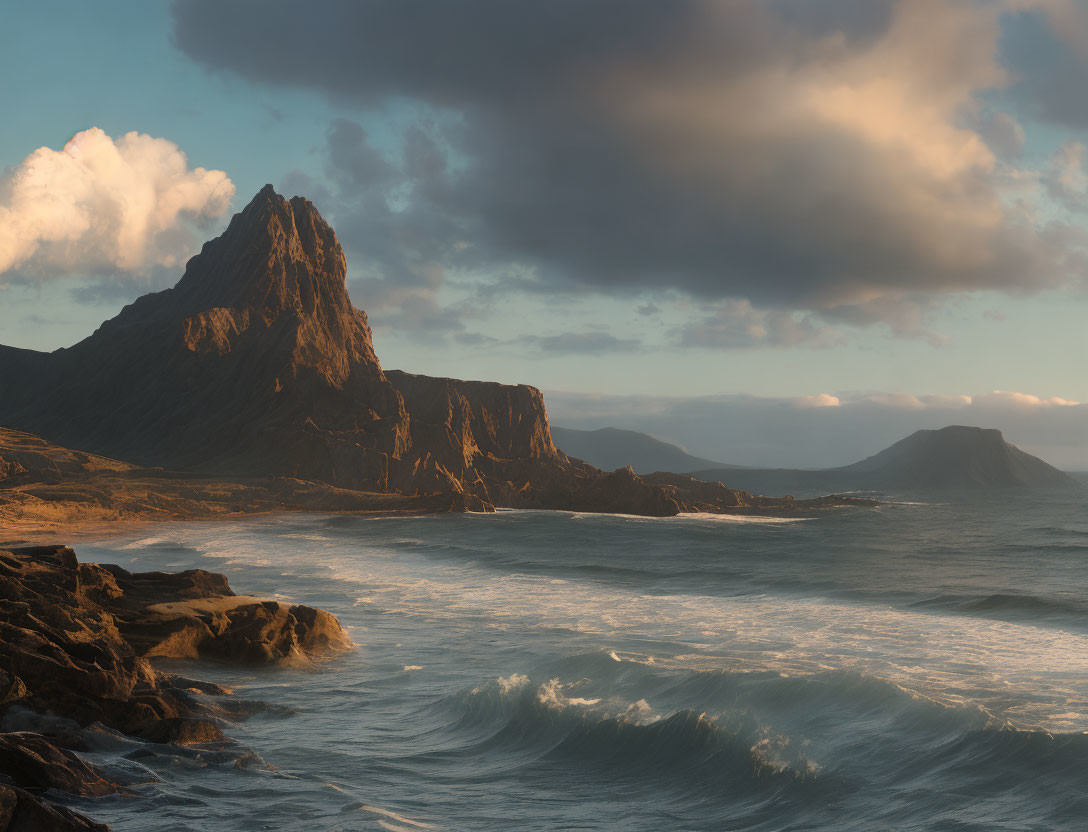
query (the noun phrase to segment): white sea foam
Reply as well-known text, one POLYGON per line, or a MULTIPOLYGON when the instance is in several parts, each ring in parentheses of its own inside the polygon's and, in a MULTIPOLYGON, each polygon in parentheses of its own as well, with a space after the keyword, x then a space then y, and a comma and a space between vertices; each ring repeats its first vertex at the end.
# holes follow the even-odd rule
POLYGON ((414 820, 388 810, 364 804, 359 806, 359 810, 379 816, 378 822, 385 828, 390 829, 396 828, 401 829, 405 827, 394 827, 379 818, 387 818, 399 824, 415 829, 439 829, 435 825, 414 820))
POLYGON ((770 525, 799 523, 809 521, 813 518, 799 518, 752 515, 740 515, 697 512, 679 514, 673 518, 662 518, 668 520, 693 521, 704 521, 725 523, 770 525))
POLYGON ((617 662, 629 662, 647 665, 653 665, 657 662, 653 656, 647 656, 640 654, 625 652, 622 653, 614 650, 608 652, 609 657, 617 662))
POLYGON ((119 547, 119 548, 124 550, 142 548, 156 544, 164 541, 165 538, 161 537, 148 537, 128 543, 119 547))
POLYGON ((754 515, 709 513, 710 512, 686 512, 671 516, 658 517, 630 514, 605 514, 590 512, 555 512, 559 514, 564 514, 575 520, 609 523, 619 520, 628 522, 632 521, 657 524, 661 523, 688 522, 696 521, 743 524, 763 524, 768 525, 804 522, 812 518, 779 517, 754 515))
POLYGON ((596 705, 601 702, 601 698, 587 698, 566 696, 565 690, 579 685, 579 682, 563 683, 557 678, 553 678, 539 686, 536 696, 538 702, 546 706, 560 709, 580 706, 584 707, 596 705))
MULTIPOLYGON (((652 660, 661 667, 769 671, 795 676, 836 669, 879 678, 941 703, 977 707, 1018 724, 1041 725, 1060 723, 1063 729, 1088 730, 1088 635, 1026 623, 808 597, 756 594, 725 597, 696 594, 645 594, 626 586, 571 579, 557 584, 550 575, 503 574, 461 561, 439 561, 402 546, 368 547, 346 544, 310 552, 295 546, 276 546, 274 540, 238 523, 229 537, 220 534, 209 545, 206 528, 193 527, 178 537, 185 545, 211 552, 235 566, 275 564, 277 571, 311 576, 318 572, 361 589, 356 605, 364 610, 471 632, 560 628, 610 641, 620 638, 672 642, 675 651, 657 653, 652 660)), ((614 651, 613 659, 649 661, 648 657, 614 651)), ((529 683, 516 673, 504 680, 507 687, 529 683)))
POLYGON ((524 675, 515 673, 507 677, 501 677, 497 680, 501 693, 505 695, 528 686, 530 682, 529 678, 524 675))

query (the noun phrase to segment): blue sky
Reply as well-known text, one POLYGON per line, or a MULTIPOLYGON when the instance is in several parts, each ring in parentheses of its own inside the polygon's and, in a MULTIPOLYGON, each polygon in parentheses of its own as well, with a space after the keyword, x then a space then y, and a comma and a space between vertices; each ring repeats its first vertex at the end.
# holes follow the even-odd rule
POLYGON ((1088 373, 1084 373, 1088 196, 1076 143, 1088 141, 1088 105, 1077 79, 1088 69, 1088 12, 1078 0, 922 0, 876 1, 862 14, 856 2, 739 4, 722 23, 701 3, 512 3, 465 0, 404 21, 385 2, 252 5, 181 0, 169 2, 41 2, 9 8, 0 35, 3 207, 27 157, 41 147, 60 152, 72 135, 96 126, 113 142, 132 131, 178 146, 193 167, 223 172, 236 189, 229 207, 195 206, 135 261, 81 255, 82 237, 59 252, 43 244, 0 275, 0 343, 48 351, 73 343, 144 291, 173 285, 184 261, 265 183, 312 198, 337 229, 348 253, 352 297, 370 316, 383 365, 432 374, 492 379, 585 395, 701 397, 740 394, 784 400, 882 392, 976 396, 995 389, 1088 402, 1088 373))

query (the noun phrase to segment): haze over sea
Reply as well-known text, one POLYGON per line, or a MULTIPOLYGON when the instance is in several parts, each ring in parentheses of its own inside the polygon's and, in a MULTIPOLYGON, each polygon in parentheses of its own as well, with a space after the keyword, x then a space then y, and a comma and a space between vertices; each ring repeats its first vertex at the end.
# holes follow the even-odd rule
POLYGON ((238 698, 269 704, 228 733, 250 751, 243 766, 212 748, 181 751, 119 739, 88 757, 147 783, 136 788, 150 799, 107 798, 73 804, 122 832, 289 830, 863 830, 1075 830, 1088 818, 1088 495, 1082 492, 895 495, 895 503, 797 521, 701 516, 658 519, 528 511, 404 518, 293 514, 237 522, 157 524, 136 535, 77 547, 80 557, 142 571, 202 568, 226 573, 236 591, 323 606, 347 625, 358 649, 309 669, 180 665, 179 673, 230 685, 238 698))

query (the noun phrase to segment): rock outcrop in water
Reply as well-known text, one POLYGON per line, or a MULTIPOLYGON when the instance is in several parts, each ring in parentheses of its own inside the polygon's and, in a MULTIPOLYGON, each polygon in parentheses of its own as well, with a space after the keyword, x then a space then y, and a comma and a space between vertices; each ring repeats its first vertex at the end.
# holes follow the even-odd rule
POLYGON ((1072 488, 1080 486, 1072 477, 1007 442, 999 430, 964 426, 951 426, 938 430, 921 430, 874 455, 851 465, 825 470, 747 469, 731 468, 696 471, 691 475, 702 480, 723 480, 757 491, 778 492, 800 490, 824 490, 889 489, 922 490, 1018 488, 1072 488))
MULTIPOLYGON (((235 595, 222 575, 196 570, 179 573, 131 573, 116 566, 79 563, 72 549, 61 546, 0 549, 0 830, 105 829, 42 800, 33 793, 49 788, 76 795, 96 796, 124 790, 70 751, 82 749, 84 732, 95 724, 156 743, 194 744, 223 741, 222 731, 193 693, 224 695, 222 688, 159 672, 149 658, 212 658, 248 664, 297 663, 344 649, 351 645, 336 619, 322 610, 235 595)), ((226 704, 218 712, 232 713, 226 704)))

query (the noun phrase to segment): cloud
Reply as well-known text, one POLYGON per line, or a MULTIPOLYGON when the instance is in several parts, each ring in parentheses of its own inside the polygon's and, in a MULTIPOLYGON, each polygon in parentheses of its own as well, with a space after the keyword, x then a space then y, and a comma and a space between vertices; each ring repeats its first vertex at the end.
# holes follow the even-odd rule
POLYGON ((689 397, 587 395, 568 392, 546 391, 545 396, 553 425, 589 429, 611 426, 646 432, 685 446, 695 455, 734 464, 777 467, 828 467, 847 464, 871 455, 919 429, 933 429, 955 424, 999 428, 1005 433, 1006 439, 1066 470, 1088 470, 1088 404, 1018 392, 994 391, 976 395, 937 395, 873 391, 826 393, 788 398, 729 395, 689 397))
POLYGON ((459 344, 470 347, 489 347, 495 345, 501 344, 501 340, 480 333, 468 332, 454 334, 453 339, 459 344))
POLYGON ((974 397, 973 403, 980 407, 990 407, 1011 406, 1021 408, 1075 407, 1083 403, 1057 397, 1041 398, 1035 395, 1008 391, 996 390, 974 397))
POLYGON ((375 332, 411 331, 414 339, 436 344, 442 343, 447 336, 461 333, 464 329, 461 310, 441 306, 431 295, 409 295, 393 309, 386 309, 381 315, 371 318, 371 323, 375 332))
POLYGON ((464 329, 463 317, 481 314, 488 306, 483 299, 471 305, 443 303, 439 295, 448 284, 448 274, 472 257, 463 242, 463 232, 456 219, 427 200, 423 194, 443 188, 446 158, 436 150, 435 140, 426 125, 412 124, 405 132, 395 154, 384 153, 375 146, 366 130, 356 121, 336 118, 327 128, 321 155, 330 186, 297 169, 284 176, 280 187, 285 193, 306 195, 333 224, 348 256, 352 302, 367 310, 376 329, 409 331, 434 343, 464 329))
POLYGON ((582 355, 628 352, 640 349, 642 345, 639 340, 618 338, 605 331, 569 332, 545 336, 533 335, 525 335, 516 340, 516 343, 533 346, 548 356, 577 354, 582 355))
POLYGON ((794 405, 799 408, 812 408, 835 407, 841 406, 841 401, 838 397, 827 394, 819 394, 812 396, 804 396, 793 399, 794 405))
MULTIPOLYGON (((1061 225, 1036 225, 1005 201, 998 153, 1013 153, 1019 144, 1016 122, 999 114, 979 128, 984 97, 1019 84, 1004 63, 1003 39, 1013 11, 1050 25, 1068 11, 1057 2, 984 2, 980 0, 839 0, 817 4, 796 0, 716 2, 637 0, 521 2, 478 0, 436 5, 423 15, 402 1, 329 2, 318 15, 302 0, 272 0, 262 5, 262 37, 254 40, 249 7, 206 0, 175 0, 174 39, 183 52, 207 67, 263 83, 317 90, 364 113, 378 113, 390 100, 424 114, 431 127, 407 135, 393 186, 364 132, 335 121, 327 139, 331 170, 339 180, 397 192, 394 214, 363 198, 343 235, 377 247, 374 258, 398 285, 416 280, 414 261, 515 274, 549 292, 676 290, 701 301, 746 300, 758 308, 828 312, 853 325, 887 322, 898 334, 925 334, 917 319, 933 306, 925 298, 989 288, 1017 292, 1069 284, 1083 276, 1083 239, 1061 225), (384 238, 409 254, 391 256, 381 251, 384 238)), ((731 344, 735 327, 696 322, 690 339, 731 344)))
POLYGON ((1000 112, 991 115, 980 125, 979 133, 992 151, 999 156, 1009 158, 1020 156, 1027 138, 1024 129, 1013 117, 1006 113, 1000 112))
POLYGON ((221 216, 227 209, 236 189, 224 172, 189 167, 185 154, 172 141, 132 132, 114 140, 96 127, 77 133, 59 152, 43 146, 0 176, 0 273, 13 273, 21 281, 73 275, 104 275, 113 277, 146 273, 157 267, 176 267, 184 263, 198 245, 190 225, 221 216))
POLYGON ((1011 90, 1020 108, 1033 116, 1065 127, 1082 128, 1088 126, 1088 96, 1085 92, 1084 77, 1088 70, 1088 7, 1080 0, 1009 0, 1007 7, 1018 13, 1010 18, 1003 37, 1002 58, 1016 80, 1011 90))
POLYGON ((677 332, 679 345, 687 347, 701 347, 715 349, 742 349, 764 347, 801 347, 825 348, 842 344, 845 340, 840 333, 829 327, 816 323, 811 316, 799 316, 784 310, 757 310, 747 300, 723 301, 714 314, 693 320, 677 332))
POLYGON ((1043 182, 1051 198, 1071 211, 1088 211, 1088 172, 1084 167, 1086 147, 1083 143, 1076 141, 1068 141, 1053 156, 1050 166, 1044 176, 1043 182))

